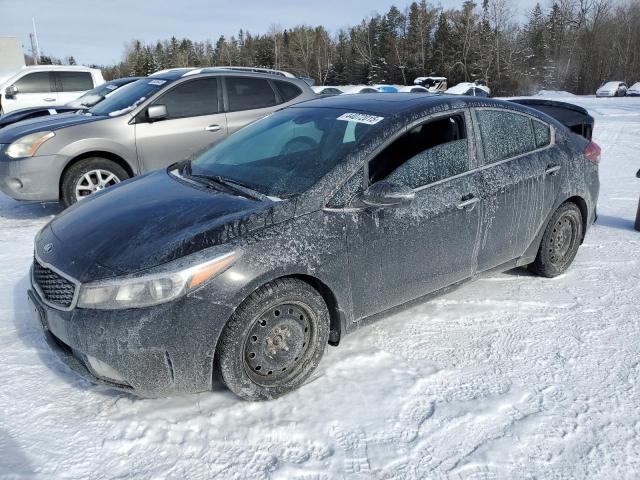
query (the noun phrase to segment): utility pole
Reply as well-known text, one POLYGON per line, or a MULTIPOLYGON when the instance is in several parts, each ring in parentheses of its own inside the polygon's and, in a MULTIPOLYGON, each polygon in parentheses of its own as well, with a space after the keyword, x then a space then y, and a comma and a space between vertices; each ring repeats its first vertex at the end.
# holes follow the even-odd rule
POLYGON ((35 66, 39 64, 39 60, 40 54, 35 21, 35 17, 32 17, 33 33, 34 34, 30 34, 30 37, 34 62, 35 66))

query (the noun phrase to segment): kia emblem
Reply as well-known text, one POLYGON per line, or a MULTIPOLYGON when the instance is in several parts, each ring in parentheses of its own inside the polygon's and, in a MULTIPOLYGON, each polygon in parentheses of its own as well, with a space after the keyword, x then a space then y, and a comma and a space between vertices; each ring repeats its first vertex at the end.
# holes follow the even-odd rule
POLYGON ((44 245, 43 250, 46 253, 50 253, 53 249, 53 245, 52 243, 48 243, 44 245))

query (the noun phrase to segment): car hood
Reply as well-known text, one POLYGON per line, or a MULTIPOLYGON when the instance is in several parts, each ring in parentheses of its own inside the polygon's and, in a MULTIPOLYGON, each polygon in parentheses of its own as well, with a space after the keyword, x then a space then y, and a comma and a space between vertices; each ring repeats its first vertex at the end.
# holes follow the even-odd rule
POLYGON ((25 120, 15 124, 3 128, 0 132, 0 144, 9 144, 22 137, 29 134, 44 131, 54 131, 76 125, 88 123, 103 120, 110 117, 93 117, 71 112, 58 115, 54 115, 25 120))
POLYGON ((176 178, 164 169, 122 183, 78 203, 54 219, 39 235, 36 241, 36 250, 41 259, 82 282, 92 281, 111 276, 132 273, 163 264, 209 247, 225 243, 233 239, 278 223, 292 217, 295 209, 294 200, 274 201, 258 201, 216 190, 198 187, 176 178))

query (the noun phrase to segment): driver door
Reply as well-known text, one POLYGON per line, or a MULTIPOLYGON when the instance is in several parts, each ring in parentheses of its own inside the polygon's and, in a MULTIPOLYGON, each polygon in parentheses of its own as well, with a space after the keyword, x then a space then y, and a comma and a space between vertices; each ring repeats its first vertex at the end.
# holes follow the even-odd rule
POLYGON ((474 147, 469 128, 471 124, 468 110, 464 109, 431 117, 424 123, 412 128, 369 162, 368 183, 384 180, 414 189, 415 198, 409 205, 396 208, 345 209, 354 318, 358 319, 378 313, 470 277, 474 275, 481 218, 480 175, 470 171, 475 161, 474 147))
POLYGON ((146 108, 138 117, 135 125, 136 147, 139 163, 143 172, 165 167, 175 162, 189 157, 203 149, 222 140, 227 134, 227 126, 226 117, 221 108, 221 91, 217 77, 205 77, 181 82, 153 102, 153 105, 163 105, 167 106, 168 116, 164 119, 151 122, 145 119, 146 108))

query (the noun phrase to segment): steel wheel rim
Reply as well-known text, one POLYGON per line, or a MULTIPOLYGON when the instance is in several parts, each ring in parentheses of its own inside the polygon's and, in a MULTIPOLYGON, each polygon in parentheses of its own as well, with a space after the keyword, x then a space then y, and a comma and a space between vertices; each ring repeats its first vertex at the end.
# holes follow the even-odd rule
POLYGON ((117 184, 121 181, 115 174, 107 170, 99 169, 93 169, 83 174, 77 182, 76 181, 75 192, 76 200, 80 200, 96 192, 117 184))
POLYGON ((572 215, 566 214, 560 217, 554 226, 549 249, 551 263, 557 264, 561 264, 567 260, 567 256, 569 255, 576 240, 578 231, 578 225, 576 220, 572 215))
POLYGON ((243 359, 245 370, 250 378, 256 383, 263 386, 271 386, 278 383, 287 383, 296 377, 305 364, 313 354, 312 346, 315 342, 317 334, 317 323, 316 316, 310 307, 300 302, 284 302, 268 309, 256 317, 246 337, 243 352, 243 359))

